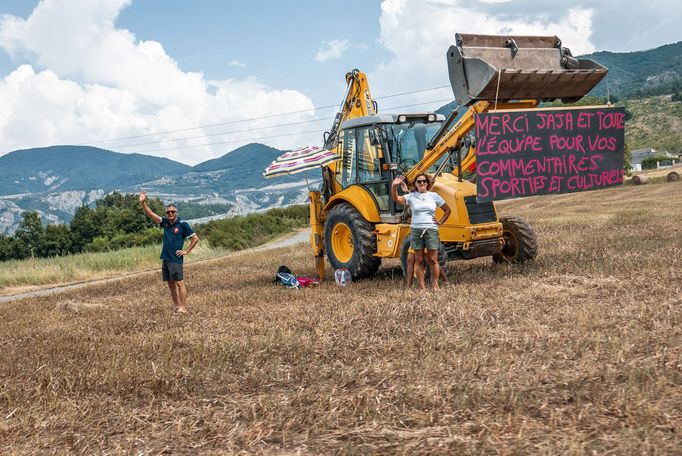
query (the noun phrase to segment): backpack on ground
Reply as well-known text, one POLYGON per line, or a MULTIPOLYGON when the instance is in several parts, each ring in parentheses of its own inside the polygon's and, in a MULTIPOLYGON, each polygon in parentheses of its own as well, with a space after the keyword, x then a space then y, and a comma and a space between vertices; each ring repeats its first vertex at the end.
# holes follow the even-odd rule
POLYGON ((275 283, 280 284, 288 288, 299 288, 300 284, 296 277, 293 275, 291 270, 286 266, 283 265, 278 268, 274 282, 275 283))

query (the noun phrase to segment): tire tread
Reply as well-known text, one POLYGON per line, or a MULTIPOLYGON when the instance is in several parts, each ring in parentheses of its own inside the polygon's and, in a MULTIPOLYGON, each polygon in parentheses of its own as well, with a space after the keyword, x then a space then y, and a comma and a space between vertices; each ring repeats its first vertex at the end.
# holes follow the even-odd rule
MULTIPOLYGON (((514 263, 521 263, 534 260, 538 252, 538 246, 537 235, 529 223, 525 218, 518 216, 506 216, 499 219, 505 230, 510 226, 517 230, 517 236, 520 240, 519 251, 515 259, 510 262, 514 263)), ((494 255, 493 260, 497 263, 504 263, 508 261, 500 255, 494 255)))
MULTIPOLYGON (((361 214, 351 205, 347 203, 342 203, 331 209, 327 221, 333 221, 337 218, 344 221, 352 231, 356 231, 353 236, 354 240, 359 239, 359 245, 354 245, 354 248, 358 250, 358 254, 354 254, 350 261, 349 269, 354 279, 371 277, 376 273, 381 263, 381 258, 373 256, 376 250, 376 235, 371 232, 374 230, 374 225, 363 218, 361 214)), ((331 225, 325 224, 325 248, 329 260, 333 267, 337 267, 332 259, 333 253, 330 257, 330 251, 331 247, 330 243, 331 225)))

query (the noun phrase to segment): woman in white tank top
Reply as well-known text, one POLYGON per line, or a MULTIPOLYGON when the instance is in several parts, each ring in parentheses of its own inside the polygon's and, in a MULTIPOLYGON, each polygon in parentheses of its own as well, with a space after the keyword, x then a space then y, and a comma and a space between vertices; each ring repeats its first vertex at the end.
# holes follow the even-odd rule
POLYGON ((399 176, 393 181, 391 191, 392 198, 398 203, 404 205, 409 205, 412 213, 411 232, 411 247, 415 253, 415 270, 420 289, 425 290, 423 259, 426 258, 430 269, 433 290, 438 290, 439 267, 438 262, 438 251, 440 244, 438 233, 438 227, 449 217, 451 210, 442 198, 437 193, 429 191, 432 185, 430 177, 424 173, 420 173, 415 178, 413 184, 416 191, 403 195, 398 195, 397 189, 405 180, 405 176, 399 176), (436 219, 435 213, 438 206, 445 212, 440 220, 436 219))

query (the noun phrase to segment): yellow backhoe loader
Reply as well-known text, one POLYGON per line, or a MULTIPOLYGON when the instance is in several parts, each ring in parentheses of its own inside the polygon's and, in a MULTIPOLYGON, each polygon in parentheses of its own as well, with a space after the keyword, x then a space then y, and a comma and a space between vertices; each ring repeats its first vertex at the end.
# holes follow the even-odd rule
POLYGON ((535 258, 538 250, 536 235, 526 220, 515 216, 498 218, 494 202, 477 202, 475 182, 476 146, 473 131, 477 114, 495 110, 532 110, 542 101, 561 100, 565 102, 576 101, 588 93, 607 73, 607 69, 592 61, 573 58, 557 37, 500 36, 456 34, 456 43, 447 52, 449 76, 456 101, 464 113, 456 110, 447 117, 433 113, 411 114, 380 114, 372 97, 365 74, 355 69, 346 75, 348 89, 330 131, 325 134, 325 148, 336 151, 340 159, 322 168, 323 180, 321 191, 310 192, 310 241, 320 278, 324 277, 324 254, 334 269, 347 268, 354 278, 370 277, 376 272, 383 258, 406 258, 410 228, 404 215, 404 209, 390 198, 390 186, 393 179, 402 173, 411 181, 420 172, 430 172, 436 177, 432 190, 440 195, 453 211, 439 230, 441 244, 440 261, 491 256, 495 262, 521 263, 535 258))

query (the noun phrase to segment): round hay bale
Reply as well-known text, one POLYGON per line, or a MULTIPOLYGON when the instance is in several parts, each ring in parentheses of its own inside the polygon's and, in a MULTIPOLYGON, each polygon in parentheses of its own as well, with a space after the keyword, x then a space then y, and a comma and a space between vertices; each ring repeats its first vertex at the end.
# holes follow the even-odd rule
POLYGON ((648 181, 648 177, 645 175, 636 175, 632 177, 633 184, 636 185, 643 185, 647 183, 648 181))
POLYGON ((675 171, 671 171, 667 176, 667 182, 676 182, 680 180, 680 174, 675 171))

